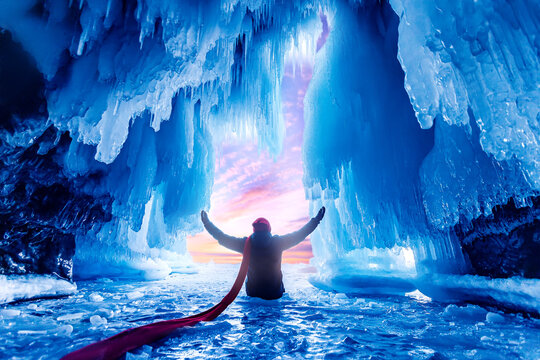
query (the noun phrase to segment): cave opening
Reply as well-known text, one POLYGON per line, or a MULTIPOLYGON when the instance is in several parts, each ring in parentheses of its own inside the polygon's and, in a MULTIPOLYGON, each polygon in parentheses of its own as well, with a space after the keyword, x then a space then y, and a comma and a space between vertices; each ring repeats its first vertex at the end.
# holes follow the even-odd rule
MULTIPOLYGON (((232 5, 213 12, 202 12, 200 5, 179 6, 168 14, 147 13, 149 8, 138 9, 148 17, 122 7, 92 9, 84 4, 78 9, 26 8, 24 4, 14 10, 44 31, 27 32, 23 25, 2 19, 6 28, 28 53, 20 65, 28 71, 17 88, 5 75, 1 94, 17 98, 0 108, 5 134, 3 145, 11 146, 26 136, 40 142, 22 150, 42 160, 39 164, 57 170, 57 176, 33 178, 23 185, 6 179, 5 194, 40 202, 44 185, 75 208, 38 222, 50 231, 68 229, 70 241, 75 240, 75 276, 83 278, 102 274, 158 277, 173 271, 183 271, 178 264, 189 262, 185 239, 200 232, 199 210, 210 207, 219 221, 235 230, 249 227, 251 216, 241 215, 242 224, 227 221, 235 210, 264 214, 265 210, 246 206, 248 196, 276 200, 270 207, 287 209, 276 213, 276 228, 286 232, 323 204, 328 208, 326 220, 311 240, 316 265, 337 275, 351 268, 367 271, 406 264, 408 268, 421 267, 423 272, 437 271, 463 273, 471 270, 461 252, 463 240, 450 232, 455 225, 464 226, 512 199, 522 206, 535 207, 534 172, 530 165, 531 155, 509 147, 501 150, 490 133, 502 127, 485 127, 486 112, 479 97, 470 102, 468 116, 448 112, 468 99, 461 93, 444 93, 438 83, 472 87, 467 77, 456 83, 461 68, 440 41, 453 42, 451 35, 427 34, 428 42, 417 45, 417 32, 425 30, 420 19, 410 22, 399 3, 368 1, 360 3, 338 2, 329 6, 255 7, 232 5), (307 46, 309 70, 292 64, 307 46), (290 110, 288 96, 297 111, 295 123, 283 118, 290 110), (417 81, 419 71, 440 71, 425 81, 417 81), (94 16, 87 11, 104 11, 97 19, 99 26, 86 22, 94 16), (198 25, 181 30, 173 24, 189 24, 195 18, 198 25), (275 184, 281 175, 292 188, 275 184), (28 105, 22 109, 18 101, 26 96, 28 105), (513 152, 516 158, 494 159, 513 152), (54 44, 44 56, 46 42, 54 44), (76 230, 82 220, 90 225, 76 230), (284 198, 295 206, 283 206, 284 198), (231 187, 236 180, 240 191, 231 187)), ((516 103, 523 114, 535 111, 523 97, 516 103)), ((69 264, 73 245, 60 256, 59 264, 69 264)), ((290 261, 305 260, 311 250, 305 243, 305 254, 291 256, 290 261)), ((472 56, 481 56, 481 49, 474 48, 472 56)), ((69 265, 61 275, 71 277, 69 265)), ((17 268, 6 260, 4 268, 17 268)), ((4 35, 3 45, 12 44, 4 35)), ((484 253, 475 248, 470 253, 484 253)))
MULTIPOLYGON (((120 1, 84 0, 73 2, 32 0, 0 3, 0 314, 0 352, 16 357, 43 357, 43 346, 56 359, 82 344, 94 342, 123 329, 198 312, 220 301, 238 268, 239 256, 227 252, 202 229, 201 210, 209 210, 211 220, 231 235, 246 236, 255 217, 269 217, 274 235, 296 230, 325 205, 325 217, 307 241, 284 254, 282 298, 270 304, 250 298, 246 289, 217 321, 135 351, 134 356, 144 358, 182 352, 181 356, 200 357, 308 356, 367 357, 377 354, 439 358, 528 356, 539 348, 534 323, 527 317, 538 317, 540 207, 539 194, 539 44, 533 37, 540 24, 540 6, 536 0, 415 2, 410 0, 314 1, 120 1), (505 346, 492 334, 504 332, 505 346), (452 341, 438 342, 442 332, 452 341)), ((245 283, 239 276, 234 292, 245 283)))

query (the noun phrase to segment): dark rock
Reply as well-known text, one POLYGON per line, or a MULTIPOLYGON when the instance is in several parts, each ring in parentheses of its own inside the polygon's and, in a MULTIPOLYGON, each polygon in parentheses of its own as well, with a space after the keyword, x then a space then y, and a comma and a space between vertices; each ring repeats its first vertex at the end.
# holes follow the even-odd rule
POLYGON ((454 235, 459 238, 464 252, 468 257, 475 274, 497 278, 505 278, 515 276, 521 276, 529 278, 540 278, 540 196, 529 198, 529 206, 517 207, 512 197, 506 204, 495 206, 491 215, 479 217, 470 222, 461 222, 453 228, 454 235))
MULTIPOLYGON (((63 173, 63 160, 72 140, 67 132, 61 132, 48 122, 47 106, 44 94, 46 83, 29 56, 12 39, 8 32, 0 31, 0 238, 0 274, 55 274, 61 277, 72 279, 72 260, 75 250, 75 236, 79 233, 85 233, 96 223, 111 221, 110 199, 106 196, 96 197, 83 193, 80 184, 87 179, 71 178, 63 173)), ((94 178, 100 174, 89 174, 94 178)))

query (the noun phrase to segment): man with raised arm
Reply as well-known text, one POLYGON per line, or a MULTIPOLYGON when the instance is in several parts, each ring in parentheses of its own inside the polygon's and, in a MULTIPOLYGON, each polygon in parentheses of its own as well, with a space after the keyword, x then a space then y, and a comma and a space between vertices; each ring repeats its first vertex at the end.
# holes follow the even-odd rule
MULTIPOLYGON (((248 296, 257 297, 268 300, 276 299, 280 298, 285 291, 282 280, 281 263, 283 251, 298 244, 314 231, 324 216, 326 207, 322 207, 316 216, 310 220, 307 224, 297 231, 286 235, 272 235, 270 223, 264 218, 258 218, 253 223, 253 233, 250 237, 251 247, 251 254, 249 264, 246 286, 246 291, 248 296)), ((203 210, 201 213, 201 219, 205 228, 221 245, 239 253, 243 252, 245 242, 247 237, 240 238, 228 235, 219 230, 208 218, 207 213, 203 210)))

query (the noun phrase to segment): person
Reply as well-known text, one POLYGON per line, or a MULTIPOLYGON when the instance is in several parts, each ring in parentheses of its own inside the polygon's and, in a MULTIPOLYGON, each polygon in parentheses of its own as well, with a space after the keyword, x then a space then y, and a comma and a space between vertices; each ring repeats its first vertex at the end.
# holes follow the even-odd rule
MULTIPOLYGON (((282 280, 281 264, 283 251, 297 245, 316 229, 325 214, 325 207, 322 207, 316 216, 310 220, 307 224, 297 231, 289 234, 280 236, 271 234, 271 227, 269 221, 264 218, 258 218, 252 223, 253 229, 253 233, 250 238, 251 244, 251 253, 247 277, 246 288, 246 292, 248 296, 271 300, 280 298, 285 291, 282 280)), ((224 233, 213 224, 209 219, 207 213, 203 210, 201 213, 201 219, 204 226, 208 233, 218 241, 220 245, 237 252, 242 253, 247 237, 240 238, 228 235, 224 233)))

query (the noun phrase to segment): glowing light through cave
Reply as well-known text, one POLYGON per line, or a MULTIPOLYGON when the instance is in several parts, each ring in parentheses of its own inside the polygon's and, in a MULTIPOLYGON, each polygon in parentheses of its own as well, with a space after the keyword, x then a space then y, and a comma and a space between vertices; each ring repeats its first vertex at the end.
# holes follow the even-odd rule
MULTIPOLYGON (((309 203, 305 198, 302 179, 303 175, 302 152, 304 125, 304 99, 312 74, 312 45, 318 52, 326 41, 330 30, 326 15, 320 13, 322 32, 315 43, 311 43, 312 37, 299 35, 298 44, 294 45, 285 57, 287 61, 281 87, 282 106, 286 129, 282 152, 276 160, 266 152, 260 153, 256 143, 233 137, 216 148, 216 173, 209 215, 211 220, 226 233, 241 237, 249 235, 252 230, 251 224, 256 217, 265 217, 271 222, 273 234, 284 234, 298 230, 309 220, 309 203)), ((237 263, 241 261, 241 256, 221 246, 205 231, 187 238, 188 250, 196 262, 237 263)), ((283 263, 308 263, 313 254, 309 238, 283 254, 283 263)))
MULTIPOLYGON (((236 138, 220 145, 216 150, 216 174, 209 215, 211 220, 226 233, 240 237, 249 235, 252 230, 251 224, 256 217, 265 217, 271 222, 273 234, 284 234, 297 230, 309 220, 309 203, 305 198, 302 180, 303 171, 301 146, 303 142, 303 101, 312 73, 311 65, 306 62, 294 68, 292 63, 286 66, 282 86, 283 111, 286 124, 286 135, 283 146, 283 152, 275 161, 268 152, 259 152, 257 144, 236 138)), ((240 261, 240 255, 221 247, 206 231, 188 238, 188 249, 196 262, 234 263, 240 261)), ((297 246, 285 252, 283 258, 284 262, 294 263, 301 262, 307 263, 312 254, 310 242, 306 240, 297 246)))

